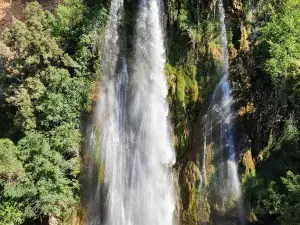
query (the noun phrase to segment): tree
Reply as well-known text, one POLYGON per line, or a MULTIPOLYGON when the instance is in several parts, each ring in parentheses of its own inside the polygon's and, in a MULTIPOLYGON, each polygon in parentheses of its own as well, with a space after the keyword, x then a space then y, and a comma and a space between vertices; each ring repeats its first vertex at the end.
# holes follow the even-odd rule
POLYGON ((11 139, 0 139, 0 225, 15 225, 34 220, 47 220, 54 217, 62 222, 68 220, 77 209, 80 204, 78 175, 81 170, 80 151, 82 143, 82 137, 79 130, 80 120, 91 107, 90 94, 94 79, 99 76, 99 56, 98 51, 102 41, 97 41, 104 33, 105 20, 107 16, 106 10, 99 6, 88 9, 81 0, 66 0, 59 4, 55 15, 45 10, 36 2, 28 3, 26 9, 24 21, 14 20, 12 26, 8 28, 1 34, 0 51, 0 137, 10 137, 11 139), (18 144, 16 146, 11 140, 18 144))
POLYGON ((64 214, 70 213, 70 212, 76 203, 76 198, 74 197, 73 190, 77 181, 72 181, 66 178, 63 157, 57 152, 51 148, 49 141, 45 136, 36 132, 28 134, 25 138, 21 139, 18 144, 18 157, 22 163, 26 174, 26 179, 19 185, 9 192, 11 196, 15 195, 19 192, 20 205, 24 210, 25 216, 29 218, 36 218, 46 216, 53 216, 59 218, 63 218, 64 214))
POLYGON ((292 77, 300 75, 300 6, 300 0, 284 0, 281 7, 276 10, 278 11, 272 10, 270 11, 274 13, 271 16, 270 22, 266 23, 261 29, 262 34, 261 38, 262 42, 267 42, 267 49, 270 55, 264 64, 264 69, 273 79, 277 78, 281 79, 283 77, 292 77))
POLYGON ((283 225, 298 225, 300 222, 300 175, 295 175, 290 171, 286 172, 286 177, 281 177, 282 181, 286 188, 288 193, 284 196, 284 200, 281 207, 281 215, 280 220, 282 224, 283 225))
POLYGON ((24 169, 21 162, 17 159, 17 148, 11 140, 7 139, 0 139, 0 199, 0 225, 13 225, 22 223, 24 219, 24 216, 17 203, 13 199, 10 195, 10 191, 9 191, 12 186, 19 185, 23 179, 25 174, 24 169))

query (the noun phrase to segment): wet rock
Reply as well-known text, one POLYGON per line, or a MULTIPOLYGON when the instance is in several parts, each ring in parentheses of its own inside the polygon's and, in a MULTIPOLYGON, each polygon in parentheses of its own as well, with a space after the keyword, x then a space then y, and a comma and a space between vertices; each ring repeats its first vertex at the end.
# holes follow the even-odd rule
POLYGON ((195 225, 198 224, 199 218, 199 196, 198 189, 200 182, 200 178, 201 174, 200 170, 196 164, 192 161, 188 161, 184 168, 182 170, 179 177, 179 180, 181 187, 180 193, 182 202, 182 219, 181 217, 182 222, 181 224, 195 225))

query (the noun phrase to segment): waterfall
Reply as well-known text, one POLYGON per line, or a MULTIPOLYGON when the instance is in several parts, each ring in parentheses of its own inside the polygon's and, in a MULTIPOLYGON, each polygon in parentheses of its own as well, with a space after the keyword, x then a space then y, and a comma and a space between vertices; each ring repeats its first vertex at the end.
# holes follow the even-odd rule
POLYGON ((203 122, 204 137, 203 138, 204 143, 202 161, 202 179, 204 185, 210 181, 206 181, 206 160, 208 148, 213 152, 215 163, 216 171, 212 181, 212 187, 215 192, 214 194, 219 201, 220 207, 223 208, 227 206, 232 199, 236 202, 236 207, 238 211, 239 220, 238 224, 243 225, 244 223, 244 212, 239 179, 238 175, 234 145, 233 134, 233 122, 232 101, 230 84, 228 80, 229 74, 229 56, 227 46, 227 38, 225 22, 225 14, 222 0, 218 0, 219 20, 221 30, 220 35, 220 42, 222 49, 222 55, 221 78, 214 91, 212 97, 207 113, 204 117, 203 122))
POLYGON ((141 0, 139 7, 136 29, 136 33, 133 80, 134 92, 133 104, 131 106, 131 118, 135 135, 134 146, 132 180, 132 188, 129 196, 130 200, 130 208, 133 215, 132 220, 132 225, 172 225, 173 213, 175 206, 175 202, 173 196, 173 185, 170 167, 175 160, 168 122, 167 87, 164 71, 165 57, 160 15, 162 12, 159 1, 153 0, 141 0))
POLYGON ((156 0, 140 1, 136 29, 133 65, 127 63, 126 57, 120 55, 119 31, 123 15, 123 0, 112 0, 103 53, 101 60, 102 70, 101 84, 94 121, 94 128, 91 133, 89 148, 93 149, 95 157, 99 156, 97 161, 98 171, 97 182, 90 185, 96 185, 94 195, 88 200, 92 203, 88 208, 88 225, 172 225, 175 202, 173 195, 173 184, 171 167, 175 160, 174 150, 170 136, 170 128, 168 120, 167 87, 164 71, 165 59, 163 37, 160 16, 162 12, 160 3, 156 0))
POLYGON ((86 195, 85 199, 87 210, 87 224, 92 225, 113 224, 122 224, 120 221, 124 220, 124 209, 126 206, 124 200, 125 175, 126 164, 124 155, 126 154, 127 147, 124 143, 126 142, 125 122, 126 86, 128 79, 126 59, 120 60, 119 52, 120 52, 119 28, 123 18, 123 0, 112 0, 110 6, 110 10, 103 47, 100 55, 101 67, 101 87, 99 91, 97 104, 91 128, 88 132, 88 141, 87 146, 88 152, 85 157, 88 177, 86 183, 86 195), (114 189, 119 188, 117 192, 114 189), (114 221, 110 218, 114 217, 114 221))

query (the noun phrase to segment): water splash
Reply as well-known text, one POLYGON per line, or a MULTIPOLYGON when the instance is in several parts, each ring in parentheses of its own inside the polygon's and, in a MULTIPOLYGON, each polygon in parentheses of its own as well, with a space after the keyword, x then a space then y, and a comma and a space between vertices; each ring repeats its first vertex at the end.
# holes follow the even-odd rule
POLYGON ((120 59, 119 38, 119 24, 122 19, 123 3, 119 0, 112 0, 104 50, 101 86, 96 112, 95 127, 92 133, 92 140, 100 136, 100 146, 91 141, 93 149, 100 154, 98 162, 100 168, 98 171, 100 184, 97 185, 95 200, 99 202, 100 208, 95 210, 99 215, 94 214, 87 224, 94 225, 172 225, 175 205, 173 194, 173 185, 171 167, 175 159, 168 121, 168 106, 166 101, 167 91, 166 79, 163 72, 165 60, 160 14, 160 4, 157 0, 142 1, 140 4, 136 28, 136 38, 135 42, 133 72, 129 74, 127 68, 127 63, 125 58, 120 59))
POLYGON ((222 49, 222 61, 221 74, 222 76, 213 93, 209 108, 203 120, 204 128, 204 135, 203 140, 204 140, 202 164, 202 178, 203 184, 207 184, 206 177, 206 166, 207 148, 209 147, 214 153, 215 166, 217 167, 213 183, 213 189, 219 193, 214 193, 220 201, 221 208, 224 207, 224 203, 228 204, 229 199, 235 200, 238 209, 239 223, 240 225, 244 225, 244 211, 239 179, 238 176, 233 138, 233 118, 232 105, 231 88, 228 80, 229 72, 229 56, 227 46, 227 36, 225 22, 225 14, 222 0, 218 0, 219 19, 221 31, 220 34, 220 41, 222 49))

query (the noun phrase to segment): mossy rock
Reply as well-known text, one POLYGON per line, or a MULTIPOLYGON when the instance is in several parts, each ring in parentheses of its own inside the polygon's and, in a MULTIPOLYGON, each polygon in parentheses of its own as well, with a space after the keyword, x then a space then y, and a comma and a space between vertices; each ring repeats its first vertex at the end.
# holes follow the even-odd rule
POLYGON ((199 187, 201 173, 200 170, 197 165, 193 161, 189 161, 183 169, 182 169, 179 180, 181 188, 182 213, 182 224, 190 224, 188 225, 198 224, 200 220, 199 216, 199 190, 198 185, 199 187))
POLYGON ((243 164, 245 167, 245 173, 248 177, 248 175, 255 176, 255 163, 253 158, 252 155, 251 149, 247 150, 243 155, 243 164))

